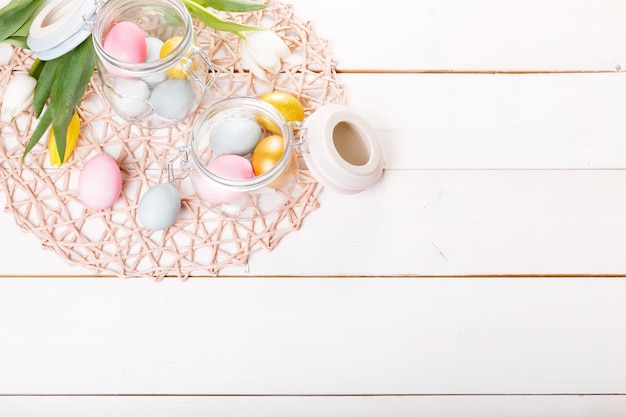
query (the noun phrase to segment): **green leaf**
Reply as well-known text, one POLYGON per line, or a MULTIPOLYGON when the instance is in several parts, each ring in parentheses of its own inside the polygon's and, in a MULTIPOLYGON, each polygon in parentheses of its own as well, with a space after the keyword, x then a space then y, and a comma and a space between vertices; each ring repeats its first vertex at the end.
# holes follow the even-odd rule
POLYGON ((38 78, 34 93, 34 113, 35 117, 39 117, 50 95, 53 84, 57 78, 56 75, 58 70, 63 68, 64 62, 64 56, 46 62, 38 78))
POLYGON ((27 37, 23 37, 15 36, 16 37, 11 37, 3 40, 2 43, 8 43, 21 48, 26 49, 28 48, 27 41, 27 37))
POLYGON ((39 141, 48 128, 52 122, 52 117, 51 112, 47 109, 42 116, 39 121, 26 147, 22 156, 22 161, 26 156, 39 141))
POLYGON ((49 103, 23 154, 23 159, 41 138, 46 129, 52 124, 60 160, 64 160, 65 156, 67 129, 76 108, 81 102, 88 84, 94 72, 96 57, 90 36, 76 48, 58 58, 46 62, 40 75, 35 92, 35 107, 41 112, 49 95, 49 103))
POLYGON ((209 7, 213 8, 217 10, 231 12, 247 12, 261 10, 267 7, 265 4, 253 2, 246 0, 196 0, 197 3, 205 7, 209 7))
POLYGON ((76 108, 81 102, 88 84, 93 74, 95 67, 95 53, 90 36, 77 47, 68 53, 59 58, 64 60, 65 64, 62 71, 59 71, 58 76, 53 85, 50 94, 50 99, 49 108, 52 114, 54 135, 57 139, 57 147, 59 155, 59 159, 63 161, 65 157, 65 141, 67 134, 67 129, 76 108))
POLYGON ((12 0, 9 4, 0 9, 0 42, 1 42, 10 38, 28 22, 41 0, 12 0))
POLYGON ((22 26, 13 33, 12 37, 28 37, 30 29, 33 20, 34 20, 34 16, 33 19, 28 19, 26 21, 22 26))
POLYGON ((258 31, 263 29, 257 27, 239 24, 233 22, 229 22, 222 19, 209 11, 201 5, 191 0, 183 0, 191 14, 200 20, 208 26, 220 31, 232 32, 251 31, 258 31))

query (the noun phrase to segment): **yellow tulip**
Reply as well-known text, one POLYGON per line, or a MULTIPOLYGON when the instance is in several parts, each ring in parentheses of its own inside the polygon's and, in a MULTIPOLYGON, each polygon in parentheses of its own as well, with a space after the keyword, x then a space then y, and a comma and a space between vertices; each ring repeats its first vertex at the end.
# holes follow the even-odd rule
POLYGON ((71 120, 67 130, 65 154, 64 161, 60 163, 60 157, 57 148, 52 128, 50 130, 48 142, 49 157, 51 166, 60 166, 67 161, 72 154, 78 139, 80 128, 80 121, 77 113, 75 112, 71 120))

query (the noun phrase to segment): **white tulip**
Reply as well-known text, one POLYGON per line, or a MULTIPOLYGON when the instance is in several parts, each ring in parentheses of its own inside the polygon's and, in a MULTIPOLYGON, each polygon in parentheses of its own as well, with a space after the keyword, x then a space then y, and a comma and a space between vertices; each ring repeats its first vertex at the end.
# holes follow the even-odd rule
POLYGON ((253 74, 262 79, 266 79, 265 71, 275 74, 279 72, 281 65, 281 59, 285 57, 291 52, 282 39, 274 32, 265 30, 265 31, 252 32, 246 35, 246 38, 242 40, 240 53, 241 55, 241 64, 244 69, 249 69, 253 74))
POLYGON ((4 66, 9 64, 13 56, 14 51, 12 45, 8 43, 0 43, 0 66, 4 66))
POLYGON ((34 90, 37 82, 36 79, 25 73, 15 73, 12 77, 6 87, 2 101, 1 115, 2 121, 6 122, 14 119, 19 114, 32 104, 34 96, 34 90))

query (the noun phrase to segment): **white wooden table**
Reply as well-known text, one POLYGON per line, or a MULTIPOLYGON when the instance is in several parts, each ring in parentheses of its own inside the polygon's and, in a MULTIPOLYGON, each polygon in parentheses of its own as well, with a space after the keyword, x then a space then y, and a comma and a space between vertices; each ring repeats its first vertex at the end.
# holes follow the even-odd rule
POLYGON ((340 196, 327 189, 320 198, 321 207, 307 218, 301 230, 288 235, 272 253, 255 253, 246 268, 230 268, 219 278, 167 279, 157 285, 147 280, 94 277, 40 249, 34 237, 20 233, 8 213, 0 214, 0 416, 418 416, 622 416, 626 414, 626 111, 626 77, 621 70, 626 61, 626 2, 615 0, 442 1, 409 0, 384 3, 372 1, 292 0, 297 17, 312 21, 318 33, 330 40, 350 106, 369 120, 382 141, 386 166, 384 178, 373 188, 355 196, 340 196))

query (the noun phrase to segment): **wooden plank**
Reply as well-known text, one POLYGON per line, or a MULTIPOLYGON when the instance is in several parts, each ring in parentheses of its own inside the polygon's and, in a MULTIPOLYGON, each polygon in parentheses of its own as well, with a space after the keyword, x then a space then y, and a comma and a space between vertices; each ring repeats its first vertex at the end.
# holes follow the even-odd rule
POLYGON ((348 105, 368 120, 380 138, 387 169, 601 169, 626 167, 626 154, 623 150, 626 133, 626 76, 622 74, 507 74, 400 74, 383 76, 376 74, 343 74, 341 79, 347 87, 348 105))
POLYGON ((553 274, 626 274, 626 224, 623 220, 626 204, 623 186, 626 182, 626 171, 459 171, 392 171, 386 172, 377 186, 360 194, 347 196, 327 190, 320 196, 321 207, 307 218, 300 231, 288 235, 273 252, 259 252, 250 260, 249 275, 396 275, 460 275, 553 274))
POLYGON ((0 394, 288 394, 556 394, 626 394, 626 306, 626 279, 307 279, 196 279, 183 283, 170 279, 156 285, 146 280, 0 279, 0 394))
POLYGON ((622 17, 626 12, 626 4, 618 0, 555 0, 548 3, 540 0, 512 1, 481 0, 477 1, 449 0, 435 2, 423 0, 385 4, 375 1, 346 2, 293 0, 295 15, 304 20, 310 20, 318 33, 331 41, 331 47, 340 70, 459 71, 619 71, 626 61, 626 51, 623 47, 622 17))
POLYGON ((126 417, 170 417, 174 415, 181 417, 216 415, 227 417, 268 416, 276 417, 289 416, 365 417, 376 416, 412 417, 419 414, 434 417, 446 417, 462 415, 468 417, 524 417, 530 415, 548 415, 552 417, 583 417, 600 414, 604 417, 620 417, 626 406, 626 398, 622 396, 482 396, 456 397, 446 396, 424 397, 261 397, 163 397, 159 396, 137 397, 91 397, 0 397, 0 409, 14 417, 30 417, 36 415, 40 417, 62 416, 67 417, 105 417, 122 414, 126 417))
MULTIPOLYGON (((626 171, 599 170, 595 171, 487 171, 447 171, 389 170, 375 187, 358 195, 342 195, 326 189, 320 197, 321 207, 306 218, 301 229, 286 236, 272 252, 262 251, 252 254, 247 268, 235 268, 223 271, 223 275, 267 276, 286 275, 358 276, 431 275, 440 276, 473 275, 626 274, 626 223, 622 220, 626 209, 626 196, 622 189, 626 181, 626 171)), ((0 257, 3 276, 20 275, 82 275, 89 272, 78 268, 70 268, 49 254, 40 250, 33 238, 17 231, 6 213, 0 227, 6 239, 0 257)))

